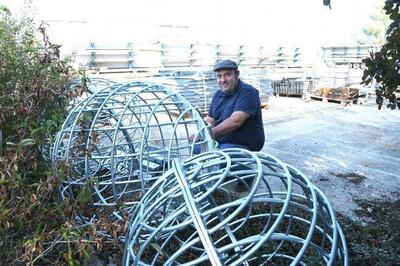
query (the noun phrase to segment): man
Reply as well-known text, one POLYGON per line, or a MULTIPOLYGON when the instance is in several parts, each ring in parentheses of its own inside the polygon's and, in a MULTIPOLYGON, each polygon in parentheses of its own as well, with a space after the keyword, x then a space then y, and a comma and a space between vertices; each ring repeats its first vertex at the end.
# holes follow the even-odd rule
POLYGON ((252 86, 240 80, 238 67, 236 63, 230 60, 224 60, 216 64, 214 70, 220 90, 214 94, 206 120, 211 126, 213 138, 218 142, 218 149, 231 148, 235 147, 247 149, 253 151, 261 151, 265 139, 262 118, 261 105, 258 91, 252 86))

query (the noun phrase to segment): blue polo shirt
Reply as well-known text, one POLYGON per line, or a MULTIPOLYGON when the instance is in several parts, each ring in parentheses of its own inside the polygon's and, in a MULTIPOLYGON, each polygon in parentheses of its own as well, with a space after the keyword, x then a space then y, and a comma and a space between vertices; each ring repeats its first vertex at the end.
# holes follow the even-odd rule
POLYGON ((237 129, 233 132, 216 138, 216 141, 221 144, 228 143, 244 145, 253 151, 259 151, 263 146, 265 139, 262 118, 261 105, 258 91, 255 88, 248 84, 239 80, 237 87, 233 92, 226 94, 219 90, 214 94, 208 114, 208 116, 214 118, 217 125, 226 119, 230 117, 233 112, 238 111, 242 111, 250 114, 250 117, 237 129))

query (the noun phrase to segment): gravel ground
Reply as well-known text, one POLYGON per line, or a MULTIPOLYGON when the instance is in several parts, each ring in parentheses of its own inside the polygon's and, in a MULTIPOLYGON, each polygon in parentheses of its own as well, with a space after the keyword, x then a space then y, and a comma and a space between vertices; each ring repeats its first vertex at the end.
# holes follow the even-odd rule
POLYGON ((362 105, 349 105, 345 106, 335 103, 328 103, 317 101, 305 101, 298 98, 270 97, 268 104, 269 109, 263 111, 263 116, 266 133, 266 140, 263 151, 273 155, 303 172, 315 184, 325 193, 336 211, 354 217, 354 210, 360 207, 353 200, 358 199, 374 200, 378 199, 391 200, 395 199, 400 186, 400 111, 383 108, 379 111, 374 103, 369 103, 362 105))

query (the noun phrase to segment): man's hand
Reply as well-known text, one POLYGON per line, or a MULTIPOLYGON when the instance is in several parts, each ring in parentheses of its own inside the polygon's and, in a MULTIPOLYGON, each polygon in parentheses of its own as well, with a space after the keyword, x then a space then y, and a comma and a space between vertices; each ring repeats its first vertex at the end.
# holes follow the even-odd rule
POLYGON ((197 136, 196 140, 194 140, 195 136, 195 134, 193 134, 189 136, 189 143, 191 143, 195 141, 196 142, 197 140, 198 142, 198 138, 197 136))
POLYGON ((217 124, 216 123, 215 119, 209 116, 207 116, 205 120, 207 120, 205 121, 211 125, 211 127, 213 127, 217 124))
POLYGON ((196 136, 195 138, 196 134, 192 134, 191 136, 190 134, 188 141, 189 139, 189 143, 201 141, 202 139, 200 135, 201 134, 197 134, 197 138, 196 136))
MULTIPOLYGON (((207 116, 205 119, 207 123, 211 125, 211 129, 212 128, 215 126, 216 122, 214 118, 207 116)), ((199 136, 198 134, 196 140, 195 137, 196 134, 193 134, 189 136, 189 141, 190 143, 195 142, 197 142, 201 140, 200 138, 200 134, 199 136)), ((212 133, 211 131, 210 133, 212 133)))

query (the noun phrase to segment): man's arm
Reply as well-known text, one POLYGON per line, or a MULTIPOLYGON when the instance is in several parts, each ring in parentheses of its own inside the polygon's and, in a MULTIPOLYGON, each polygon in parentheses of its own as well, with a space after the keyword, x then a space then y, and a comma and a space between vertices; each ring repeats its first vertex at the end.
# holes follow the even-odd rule
MULTIPOLYGON (((234 131, 242 125, 250 116, 250 114, 242 111, 236 111, 231 114, 231 116, 216 126, 213 126, 212 122, 208 122, 212 125, 212 133, 214 138, 230 133, 234 131)), ((215 119, 214 121, 213 120, 214 124, 215 125, 215 119)))

